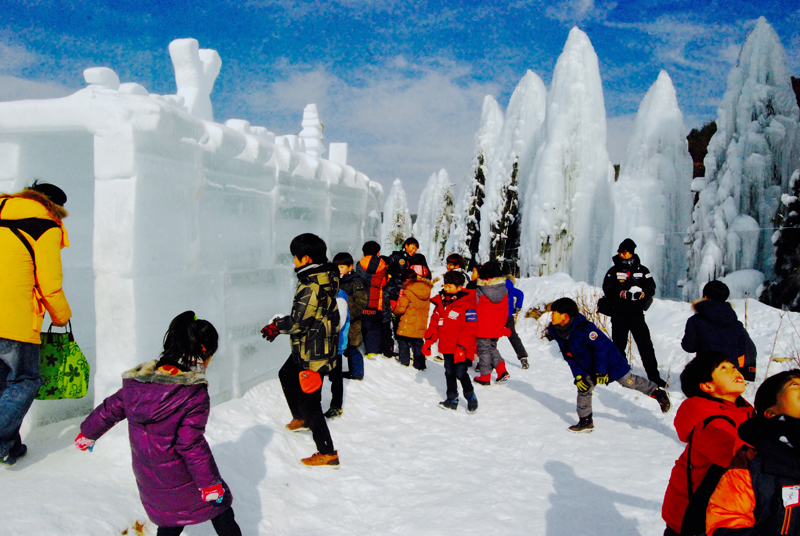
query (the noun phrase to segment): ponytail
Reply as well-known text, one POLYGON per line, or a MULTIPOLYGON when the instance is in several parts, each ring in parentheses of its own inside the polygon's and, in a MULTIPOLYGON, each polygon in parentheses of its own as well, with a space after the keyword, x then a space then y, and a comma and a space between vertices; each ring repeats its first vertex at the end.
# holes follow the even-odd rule
POLYGON ((218 347, 218 333, 212 324, 206 320, 198 319, 193 311, 186 311, 173 319, 164 337, 162 352, 157 366, 172 365, 185 372, 191 371, 214 354, 218 347))

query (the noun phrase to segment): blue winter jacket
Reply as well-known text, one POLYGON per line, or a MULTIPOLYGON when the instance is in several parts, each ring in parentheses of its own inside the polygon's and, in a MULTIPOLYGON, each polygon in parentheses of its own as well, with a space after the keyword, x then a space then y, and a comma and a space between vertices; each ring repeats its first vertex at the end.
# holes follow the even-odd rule
POLYGON ((339 355, 343 354, 346 349, 348 344, 348 340, 350 324, 350 316, 347 304, 348 297, 344 290, 339 289, 337 296, 337 303, 341 316, 342 309, 345 309, 346 313, 346 320, 339 330, 339 339, 337 351, 339 355))
POLYGON ((573 321, 571 334, 568 340, 562 340, 550 324, 547 329, 551 336, 558 344, 562 355, 569 365, 574 377, 580 376, 589 377, 608 374, 610 382, 618 380, 627 374, 631 369, 627 361, 608 337, 594 324, 589 321, 580 313, 573 321))
POLYGON ((520 290, 515 287, 514 286, 511 280, 507 278, 505 284, 508 294, 509 316, 512 316, 517 309, 522 309, 524 297, 524 293, 520 290))

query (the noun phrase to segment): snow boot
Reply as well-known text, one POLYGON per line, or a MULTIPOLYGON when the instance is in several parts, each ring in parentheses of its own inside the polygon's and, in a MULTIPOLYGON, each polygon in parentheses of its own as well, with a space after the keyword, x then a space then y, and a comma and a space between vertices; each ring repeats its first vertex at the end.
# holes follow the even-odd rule
POLYGON ((573 432, 578 433, 588 433, 592 432, 594 428, 592 415, 590 414, 589 416, 580 418, 578 423, 569 427, 568 429, 573 432))
POLYGON ((471 396, 467 398, 468 408, 468 412, 470 413, 474 413, 477 411, 478 407, 478 401, 476 396, 474 392, 473 392, 471 396))
POLYGON ((440 408, 445 409, 457 410, 459 401, 458 397, 455 397, 454 399, 441 401, 439 404, 440 408))
POLYGON ((307 430, 309 430, 304 421, 300 419, 293 418, 291 422, 286 425, 286 429, 287 429, 293 432, 297 432, 307 430))
POLYGON ((510 377, 510 375, 507 371, 505 362, 500 362, 496 368, 496 370, 498 375, 495 383, 503 383, 507 381, 510 377))
POLYGON ((650 396, 658 402, 660 407, 661 411, 665 414, 669 412, 671 408, 671 403, 668 395, 666 391, 660 388, 659 388, 650 396))
POLYGON ((474 378, 474 382, 480 385, 482 385, 487 386, 491 384, 491 374, 488 374, 480 376, 475 376, 474 378))
POLYGON ((334 407, 330 407, 328 411, 324 413, 324 416, 329 419, 334 419, 340 417, 343 413, 343 409, 341 408, 334 407))
POLYGON ((334 451, 329 454, 322 454, 318 452, 314 453, 311 457, 301 459, 302 463, 307 466, 330 466, 338 468, 339 464, 339 459, 337 451, 334 451))
POLYGON ((18 459, 24 456, 28 450, 26 444, 20 444, 10 449, 9 454, 15 458, 18 459))
POLYGON ((520 358, 521 368, 524 369, 529 369, 529 365, 528 358, 526 357, 522 357, 520 358))

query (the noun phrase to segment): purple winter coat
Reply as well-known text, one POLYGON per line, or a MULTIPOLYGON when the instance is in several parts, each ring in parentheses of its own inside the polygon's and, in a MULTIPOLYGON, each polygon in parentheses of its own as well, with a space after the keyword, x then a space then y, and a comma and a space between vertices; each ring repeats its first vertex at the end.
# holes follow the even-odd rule
POLYGON ((81 424, 81 431, 85 437, 96 440, 123 419, 128 419, 133 469, 144 508, 154 525, 168 527, 198 524, 209 520, 221 514, 231 506, 232 495, 226 483, 222 480, 204 433, 210 410, 210 402, 205 374, 201 372, 190 372, 172 375, 156 370, 157 360, 142 364, 123 374, 123 388, 104 400, 81 424), (214 485, 221 480, 225 493, 221 503, 202 501, 200 489, 214 485))

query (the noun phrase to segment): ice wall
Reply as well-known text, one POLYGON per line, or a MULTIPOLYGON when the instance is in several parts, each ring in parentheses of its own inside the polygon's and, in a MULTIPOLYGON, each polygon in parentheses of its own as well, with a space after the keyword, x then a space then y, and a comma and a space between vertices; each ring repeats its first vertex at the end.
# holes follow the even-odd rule
POLYGON ((672 82, 666 71, 662 71, 641 102, 625 156, 621 164, 619 178, 613 187, 615 209, 612 247, 629 237, 637 243, 637 253, 643 264, 649 268, 656 281, 658 295, 678 299, 682 296, 678 283, 686 277, 686 246, 684 242, 686 230, 691 222, 692 195, 690 189, 692 177, 692 161, 689 153, 685 127, 672 82))
POLYGON ((710 142, 705 160, 706 177, 694 180, 693 189, 698 193, 689 234, 689 280, 684 290, 687 299, 696 299, 705 283, 736 271, 754 269, 761 271, 768 279, 772 277, 774 258, 770 238, 776 226, 774 219, 778 211, 781 193, 787 192, 792 172, 798 168, 800 157, 800 134, 799 113, 787 66, 785 52, 776 33, 762 16, 744 42, 737 64, 729 75, 727 88, 718 111, 717 130, 710 142))
POLYGON ((547 96, 543 141, 539 147, 528 183, 523 204, 521 259, 520 267, 523 274, 544 275, 564 271, 577 280, 597 283, 610 262, 613 207, 610 197, 610 184, 613 180, 613 172, 606 149, 606 116, 597 56, 587 35, 577 28, 573 28, 555 67, 552 84, 547 96))
POLYGON ((158 356, 168 322, 187 308, 214 323, 220 334, 220 347, 209 369, 210 391, 215 402, 241 395, 246 389, 274 375, 289 353, 288 337, 267 345, 260 337, 260 329, 276 313, 288 314, 296 279, 287 245, 296 234, 314 231, 327 241, 330 255, 342 250, 357 254, 364 241, 379 239, 382 188, 357 170, 277 143, 274 133, 241 120, 228 121, 229 127, 200 118, 208 112, 187 107, 184 97, 151 95, 137 84, 116 84, 107 71, 91 70, 86 79, 93 84, 65 98, 0 103, 0 191, 17 191, 37 178, 60 185, 68 194, 66 225, 72 246, 63 252, 66 294, 74 312, 73 324, 77 341, 91 360, 94 400, 37 403, 28 422, 53 420, 81 412, 119 387, 121 373, 138 363, 158 356))

